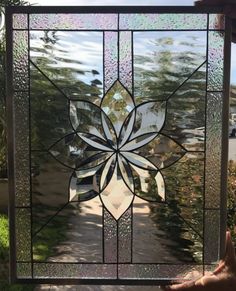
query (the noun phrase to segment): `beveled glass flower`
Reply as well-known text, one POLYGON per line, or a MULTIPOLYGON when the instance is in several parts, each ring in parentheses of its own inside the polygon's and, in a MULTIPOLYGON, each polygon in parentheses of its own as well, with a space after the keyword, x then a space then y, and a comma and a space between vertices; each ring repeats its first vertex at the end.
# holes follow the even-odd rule
POLYGON ((85 100, 76 100, 70 101, 70 119, 74 132, 65 136, 53 146, 50 150, 54 157, 66 165, 74 169, 70 182, 69 193, 69 201, 86 201, 99 195, 103 204, 115 219, 119 219, 132 203, 135 195, 149 201, 156 201, 160 202, 165 200, 165 183, 160 170, 174 163, 185 154, 185 149, 166 135, 160 134, 165 122, 166 108, 166 101, 154 101, 146 102, 136 106, 132 97, 119 81, 116 81, 103 98, 99 106, 85 100))

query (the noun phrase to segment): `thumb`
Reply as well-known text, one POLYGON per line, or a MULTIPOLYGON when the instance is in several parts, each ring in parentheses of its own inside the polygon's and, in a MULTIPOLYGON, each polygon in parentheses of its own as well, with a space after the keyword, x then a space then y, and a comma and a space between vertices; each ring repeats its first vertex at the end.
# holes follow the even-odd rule
POLYGON ((236 259, 234 246, 232 241, 230 232, 228 231, 227 230, 226 237, 226 252, 224 261, 226 266, 232 271, 236 271, 236 259))

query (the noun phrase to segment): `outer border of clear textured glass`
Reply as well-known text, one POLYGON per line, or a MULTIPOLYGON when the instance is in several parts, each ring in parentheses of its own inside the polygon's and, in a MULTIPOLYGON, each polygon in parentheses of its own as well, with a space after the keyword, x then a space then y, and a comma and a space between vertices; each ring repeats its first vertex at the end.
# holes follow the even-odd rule
MULTIPOLYGON (((106 6, 99 6, 95 7, 89 6, 86 7, 82 6, 72 7, 74 6, 60 6, 56 7, 50 6, 45 7, 35 6, 27 6, 9 7, 6 8, 6 32, 7 54, 7 112, 8 134, 8 166, 9 188, 9 215, 10 237, 10 281, 13 283, 31 283, 35 284, 40 283, 49 284, 90 284, 97 285, 101 284, 114 285, 164 285, 174 283, 169 279, 154 280, 152 279, 147 280, 129 279, 84 279, 62 278, 54 279, 50 278, 36 279, 21 279, 17 278, 16 269, 16 260, 15 221, 15 182, 14 165, 15 161, 14 156, 14 124, 14 111, 12 106, 13 96, 13 86, 12 82, 13 74, 12 66, 13 60, 12 51, 13 47, 12 42, 12 13, 19 13, 33 14, 42 13, 68 13, 72 14, 77 13, 194 13, 219 13, 224 14, 223 7, 194 7, 180 6, 176 7, 166 6, 106 6)), ((220 252, 220 257, 224 257, 225 247, 226 215, 227 172, 228 140, 228 118, 230 71, 231 25, 231 21, 227 18, 225 32, 225 41, 224 76, 224 93, 222 135, 222 168, 221 191, 221 199, 220 252)))

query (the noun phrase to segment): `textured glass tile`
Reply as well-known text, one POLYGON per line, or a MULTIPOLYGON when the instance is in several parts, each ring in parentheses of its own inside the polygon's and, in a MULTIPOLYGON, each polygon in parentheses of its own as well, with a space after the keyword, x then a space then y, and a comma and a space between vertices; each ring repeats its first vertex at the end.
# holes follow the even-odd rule
POLYGON ((209 40, 208 61, 208 85, 207 87, 209 91, 218 91, 223 90, 223 80, 224 58, 224 32, 213 31, 209 31, 208 36, 209 36, 209 40))
POLYGON ((17 278, 32 278, 31 267, 31 263, 17 263, 17 278))
POLYGON ((167 29, 174 30, 183 30, 188 29, 192 30, 197 29, 207 29, 207 14, 121 14, 120 17, 119 28, 129 30, 169 30, 167 29))
POLYGON ((225 29, 225 16, 221 14, 209 14, 209 29, 221 30, 225 29))
POLYGON ((104 208, 103 210, 104 212, 103 229, 104 227, 104 259, 105 263, 116 263, 117 261, 117 222, 109 212, 104 208))
POLYGON ((89 279, 93 279, 95 278, 100 279, 116 279, 117 270, 117 266, 114 264, 77 264, 57 264, 49 263, 45 264, 41 263, 34 263, 34 278, 43 278, 47 277, 52 278, 68 278, 89 279))
POLYGON ((117 29, 117 14, 30 14, 30 29, 51 29, 58 30, 62 29, 69 30, 73 29, 84 30, 113 30, 117 29))
MULTIPOLYGON (((99 105, 103 92, 103 32, 97 32, 91 31, 87 32, 75 31, 47 31, 30 31, 30 55, 31 59, 38 67, 54 84, 54 90, 58 87, 68 99, 77 99, 90 101, 99 105)), ((41 76, 40 81, 45 83, 45 91, 51 92, 49 84, 46 81, 45 77, 41 76)), ((30 73, 35 77, 35 72, 33 71, 30 73)))
POLYGON ((221 188, 220 190, 221 180, 221 150, 222 120, 222 113, 223 93, 207 93, 207 117, 206 140, 206 173, 205 196, 205 208, 219 208, 220 204, 221 188))
POLYGON ((119 67, 119 78, 122 84, 131 92, 132 92, 132 36, 131 32, 127 32, 123 31, 125 32, 120 32, 119 39, 120 43, 119 46, 120 50, 119 55, 120 64, 119 67))
POLYGON ((132 210, 128 209, 121 217, 118 222, 118 227, 119 241, 118 245, 119 245, 118 255, 119 253, 119 261, 120 263, 124 263, 131 262, 131 258, 132 254, 131 255, 132 247, 131 248, 132 240, 132 210))
POLYGON ((204 262, 205 264, 209 264, 216 263, 219 259, 219 247, 220 227, 220 211, 218 210, 205 210, 205 221, 204 242, 204 262))
POLYGON ((28 15, 26 14, 13 14, 13 29, 27 29, 28 27, 28 15))
POLYGON ((15 202, 17 207, 25 206, 29 206, 30 202, 30 171, 29 148, 29 98, 27 93, 21 92, 15 92, 13 97, 14 101, 14 107, 15 123, 16 121, 15 128, 15 179, 16 177, 15 186, 15 197, 16 201, 15 202))
MULTIPOLYGON (((103 261, 102 212, 101 202, 98 196, 92 200, 78 203, 76 202, 65 204, 63 209, 56 214, 50 211, 50 206, 46 209, 41 206, 41 213, 46 211, 51 214, 48 221, 33 239, 34 261, 40 262, 44 261, 61 263, 66 262, 78 262, 100 263, 103 261), (54 241, 51 240, 53 235, 54 241)), ((37 212, 40 212, 40 209, 33 209, 37 212)))
POLYGON ((105 74, 104 72, 105 84, 105 92, 107 92, 107 91, 117 79, 118 77, 118 70, 117 72, 118 66, 118 50, 117 46, 118 38, 118 33, 116 32, 104 32, 104 68, 105 74))
POLYGON ((22 208, 23 209, 18 208, 20 209, 16 209, 15 220, 16 218, 16 259, 19 261, 30 261, 31 259, 31 216, 30 209, 22 208))
POLYGON ((158 278, 163 279, 183 279, 192 272, 192 276, 188 276, 188 280, 195 279, 194 276, 194 271, 201 273, 203 272, 202 267, 202 266, 188 264, 176 265, 175 264, 171 265, 161 265, 145 264, 141 265, 129 264, 123 264, 119 265, 119 278, 122 279, 134 279, 138 280, 145 279, 154 279, 158 278))
POLYGON ((17 90, 27 90, 28 88, 28 80, 29 82, 28 75, 28 32, 26 31, 13 31, 13 81, 14 89, 17 90))

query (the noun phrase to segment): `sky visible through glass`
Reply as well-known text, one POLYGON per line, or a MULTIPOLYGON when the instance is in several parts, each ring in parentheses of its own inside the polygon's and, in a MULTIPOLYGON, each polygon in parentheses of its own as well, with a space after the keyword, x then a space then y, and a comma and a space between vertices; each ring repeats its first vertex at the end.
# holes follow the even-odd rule
MULTIPOLYGON (((118 1, 110 0, 89 0, 91 1, 83 0, 49 0, 51 1, 45 0, 29 0, 30 3, 36 5, 49 6, 47 5, 54 6, 64 6, 62 5, 71 6, 85 6, 104 5, 102 6, 111 5, 120 5, 118 6, 127 5, 133 6, 142 5, 148 6, 153 5, 159 5, 163 6, 163 5, 167 6, 171 5, 180 6, 190 6, 194 5, 194 0, 180 0, 182 1, 174 0, 134 0, 121 0, 117 2, 118 1)), ((231 68, 231 83, 236 86, 236 44, 232 44, 231 68)))

